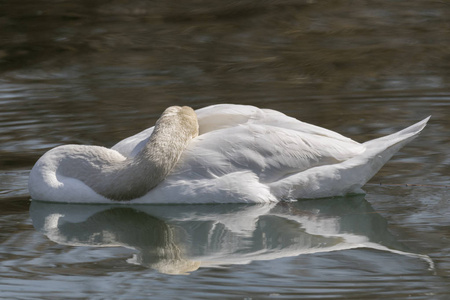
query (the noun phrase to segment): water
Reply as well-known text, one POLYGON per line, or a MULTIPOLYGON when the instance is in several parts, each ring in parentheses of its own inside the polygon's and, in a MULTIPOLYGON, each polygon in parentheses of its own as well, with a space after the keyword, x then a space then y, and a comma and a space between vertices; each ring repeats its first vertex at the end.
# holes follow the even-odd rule
POLYGON ((241 1, 237 2, 207 1, 178 2, 100 1, 60 1, 50 4, 43 1, 2 1, 0 13, 1 35, 0 44, 0 297, 7 299, 105 299, 262 299, 380 299, 446 299, 450 297, 450 209, 448 191, 450 185, 449 118, 450 107, 449 30, 450 8, 444 1, 392 2, 241 1), (301 120, 335 130, 360 142, 390 133, 432 114, 432 119, 422 134, 398 153, 367 185, 365 196, 282 203, 272 206, 221 205, 191 206, 119 206, 71 205, 30 202, 27 187, 28 172, 39 157, 47 150, 58 145, 72 143, 111 146, 120 140, 152 125, 164 108, 170 105, 189 105, 195 108, 226 102, 249 104, 276 109, 301 120))

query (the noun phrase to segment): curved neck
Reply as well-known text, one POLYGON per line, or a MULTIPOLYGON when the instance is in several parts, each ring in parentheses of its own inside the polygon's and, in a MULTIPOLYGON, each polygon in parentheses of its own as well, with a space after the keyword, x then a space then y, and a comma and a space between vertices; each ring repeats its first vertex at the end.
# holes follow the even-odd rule
POLYGON ((102 158, 100 163, 92 164, 83 172, 77 178, 81 180, 91 187, 96 192, 110 199, 119 201, 130 200, 143 196, 162 181, 163 181, 178 161, 181 155, 191 140, 198 135, 198 122, 194 111, 189 107, 182 107, 174 106, 167 109, 157 121, 153 132, 144 148, 133 158, 118 161, 106 156, 102 158))

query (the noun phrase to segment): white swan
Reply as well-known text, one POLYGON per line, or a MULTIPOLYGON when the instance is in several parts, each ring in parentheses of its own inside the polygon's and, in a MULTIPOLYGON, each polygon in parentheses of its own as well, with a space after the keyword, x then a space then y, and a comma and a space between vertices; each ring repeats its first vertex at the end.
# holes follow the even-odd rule
POLYGON ((120 201, 136 203, 223 203, 240 202, 253 203, 274 202, 288 198, 319 198, 362 192, 360 188, 403 146, 411 140, 424 128, 429 117, 399 132, 360 144, 335 132, 299 121, 276 111, 241 105, 222 104, 210 106, 194 111, 187 107, 169 107, 154 126, 122 141, 110 149, 96 146, 67 145, 54 148, 41 157, 30 172, 29 189, 32 199, 59 202, 69 202, 110 203, 120 201))

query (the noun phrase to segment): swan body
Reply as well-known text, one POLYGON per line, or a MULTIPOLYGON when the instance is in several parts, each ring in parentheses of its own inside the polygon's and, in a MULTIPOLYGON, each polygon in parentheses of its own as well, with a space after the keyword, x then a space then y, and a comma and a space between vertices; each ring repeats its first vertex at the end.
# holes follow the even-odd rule
POLYGON ((29 181, 29 189, 32 199, 58 202, 69 202, 110 203, 120 201, 140 203, 265 203, 288 199, 329 197, 362 192, 361 187, 403 146, 414 138, 425 126, 429 117, 399 132, 363 143, 359 143, 330 130, 302 122, 273 110, 241 105, 221 104, 206 107, 195 111, 197 121, 192 114, 177 121, 170 121, 178 115, 169 107, 169 113, 164 113, 156 125, 118 143, 110 149, 94 146, 67 145, 54 148, 41 157, 31 171, 29 181), (162 171, 152 171, 156 160, 162 171), (159 130, 168 123, 166 131, 159 130))

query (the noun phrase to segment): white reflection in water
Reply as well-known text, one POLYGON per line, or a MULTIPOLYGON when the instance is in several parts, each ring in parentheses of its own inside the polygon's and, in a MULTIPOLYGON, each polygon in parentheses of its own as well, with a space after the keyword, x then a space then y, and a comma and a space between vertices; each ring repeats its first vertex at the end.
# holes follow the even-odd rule
POLYGON ((51 240, 59 244, 75 246, 115 247, 120 246, 136 250, 136 254, 127 262, 137 264, 170 274, 184 274, 202 267, 218 266, 249 263, 255 260, 269 260, 306 254, 361 248, 375 249, 417 258, 425 261, 431 270, 435 266, 428 256, 410 252, 388 232, 386 220, 374 211, 364 197, 353 197, 258 205, 231 205, 227 204, 213 205, 139 205, 128 206, 58 204, 33 201, 30 210, 34 226, 51 240))

